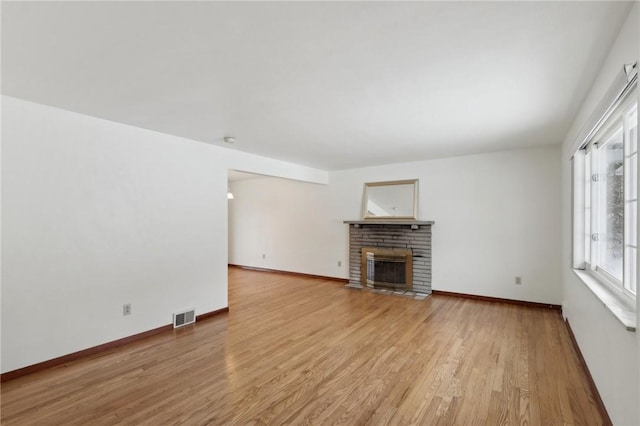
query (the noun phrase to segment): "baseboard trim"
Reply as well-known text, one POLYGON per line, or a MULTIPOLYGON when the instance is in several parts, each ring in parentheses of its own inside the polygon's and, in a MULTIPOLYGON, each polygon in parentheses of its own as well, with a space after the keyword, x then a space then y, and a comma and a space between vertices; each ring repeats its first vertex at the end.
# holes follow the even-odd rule
POLYGON ((565 324, 567 328, 570 339, 581 363, 583 368, 586 373, 590 389, 594 396, 595 402, 601 414, 605 426, 614 426, 611 420, 604 404, 585 360, 576 339, 568 320, 569 319, 565 319, 565 324))
POLYGON ((220 309, 201 314, 196 316, 196 323, 199 321, 205 320, 216 316, 221 314, 229 312, 229 308, 225 307, 220 309))
MULTIPOLYGON (((146 331, 82 350, 65 355, 1 374, 0 377, 0 382, 4 382, 50 368, 58 366, 86 357, 118 347, 162 333, 173 330, 173 324, 168 324, 163 326, 146 331)), ((229 311, 228 307, 201 314, 196 316, 196 322, 204 320, 229 311)))
POLYGON ((541 303, 537 302, 523 301, 512 299, 499 298, 486 296, 477 295, 462 293, 450 292, 438 290, 432 290, 433 295, 447 296, 472 299, 482 301, 493 302, 511 304, 524 306, 538 308, 551 309, 561 311, 562 307, 559 305, 541 303))
POLYGON ((338 282, 342 284, 346 284, 350 281, 345 278, 330 277, 326 276, 310 274, 288 271, 278 270, 265 268, 255 267, 233 264, 228 264, 229 267, 242 269, 263 272, 267 272, 283 274, 301 277, 310 278, 320 279, 338 282))

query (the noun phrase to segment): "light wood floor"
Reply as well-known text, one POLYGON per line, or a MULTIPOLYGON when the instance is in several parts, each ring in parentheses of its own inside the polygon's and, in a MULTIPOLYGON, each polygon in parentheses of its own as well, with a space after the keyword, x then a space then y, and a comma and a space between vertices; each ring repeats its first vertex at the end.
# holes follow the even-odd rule
POLYGON ((231 268, 230 272, 229 313, 69 364, 4 383, 2 387, 2 425, 171 425, 240 424, 267 425, 290 424, 499 425, 602 424, 601 418, 559 312, 554 311, 440 296, 420 301, 347 289, 336 282, 231 268))

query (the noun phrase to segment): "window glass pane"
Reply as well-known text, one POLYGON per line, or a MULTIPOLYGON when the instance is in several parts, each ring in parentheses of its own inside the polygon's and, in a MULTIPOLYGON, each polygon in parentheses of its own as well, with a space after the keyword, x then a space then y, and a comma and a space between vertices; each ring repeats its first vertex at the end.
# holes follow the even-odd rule
POLYGON ((627 115, 624 122, 625 131, 625 136, 626 164, 625 162, 626 175, 625 188, 626 186, 625 235, 625 264, 624 287, 631 292, 635 294, 637 290, 637 178, 638 156, 637 151, 637 106, 630 110, 627 115))
POLYGON ((636 270, 637 260, 636 256, 637 250, 637 201, 627 202, 627 209, 625 212, 625 231, 627 239, 625 243, 625 264, 624 287, 630 291, 636 293, 636 270))
POLYGON ((586 263, 591 263, 591 184, 591 154, 587 153, 585 156, 585 168, 584 191, 585 206, 584 217, 585 236, 584 247, 585 251, 584 256, 586 263))
POLYGON ((599 233, 603 234, 600 239, 601 243, 599 254, 599 266, 615 277, 621 280, 623 275, 624 213, 624 156, 622 127, 615 134, 608 139, 601 152, 602 158, 601 169, 599 173, 604 180, 601 194, 605 216, 603 226, 599 233))
POLYGON ((637 104, 636 107, 631 110, 627 115, 628 119, 628 123, 630 136, 629 141, 630 141, 629 146, 629 153, 632 154, 637 151, 638 136, 637 131, 637 104))
POLYGON ((637 248, 627 248, 627 258, 625 262, 625 288, 633 293, 637 293, 637 248))
POLYGON ((626 244, 632 246, 637 247, 637 202, 628 202, 628 209, 626 213, 627 240, 626 244))
POLYGON ((628 158, 627 167, 628 172, 627 189, 627 199, 632 200, 637 198, 637 153, 628 158))
POLYGON ((637 131, 637 106, 634 106, 631 110, 627 112, 624 122, 625 136, 625 156, 627 159, 625 166, 628 172, 627 180, 625 184, 627 201, 629 200, 637 198, 637 140, 638 136, 637 131))

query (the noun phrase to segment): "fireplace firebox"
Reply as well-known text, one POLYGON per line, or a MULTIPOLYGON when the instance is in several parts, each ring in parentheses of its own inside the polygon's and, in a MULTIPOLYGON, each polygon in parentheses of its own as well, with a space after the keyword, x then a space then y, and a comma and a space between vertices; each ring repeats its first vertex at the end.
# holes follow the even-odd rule
POLYGON ((362 247, 361 275, 362 279, 362 285, 374 288, 382 288, 391 289, 397 291, 412 291, 413 274, 412 267, 412 249, 399 249, 379 247, 362 247))

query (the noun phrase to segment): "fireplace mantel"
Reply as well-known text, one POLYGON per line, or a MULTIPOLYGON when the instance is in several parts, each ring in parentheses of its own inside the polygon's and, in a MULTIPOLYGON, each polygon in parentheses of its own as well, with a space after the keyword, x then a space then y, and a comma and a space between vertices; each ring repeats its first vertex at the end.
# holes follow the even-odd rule
POLYGON ((408 219, 382 220, 369 219, 367 220, 353 220, 351 221, 347 220, 342 223, 358 228, 365 226, 370 226, 374 225, 378 226, 382 225, 387 226, 411 226, 411 229, 414 230, 418 229, 422 226, 430 226, 436 223, 433 221, 421 221, 408 219))
POLYGON ((380 220, 371 219, 367 220, 351 220, 353 221, 346 220, 342 223, 353 225, 432 225, 436 223, 433 221, 429 221, 407 220, 380 220))

